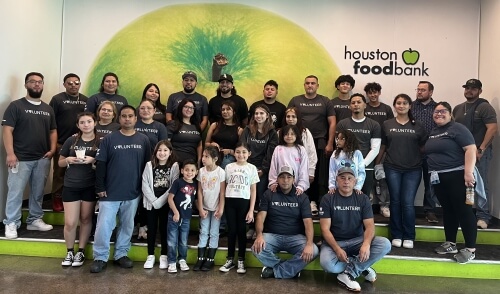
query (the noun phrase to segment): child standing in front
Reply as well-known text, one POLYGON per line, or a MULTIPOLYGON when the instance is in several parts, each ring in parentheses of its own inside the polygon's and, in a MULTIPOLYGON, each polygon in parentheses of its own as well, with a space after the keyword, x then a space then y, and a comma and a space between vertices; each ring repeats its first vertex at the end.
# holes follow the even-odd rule
POLYGON ((224 213, 226 214, 228 229, 228 253, 226 263, 218 269, 223 272, 227 272, 236 266, 234 259, 236 243, 236 236, 238 239, 238 254, 237 273, 242 274, 246 273, 245 263, 246 243, 246 224, 250 223, 254 221, 254 211, 256 195, 256 185, 259 181, 259 177, 255 166, 246 161, 250 155, 249 147, 246 142, 241 141, 236 145, 235 154, 236 162, 228 164, 225 169, 226 175, 226 187, 224 213))
POLYGON ((225 171, 220 167, 216 165, 219 154, 218 148, 211 146, 207 146, 202 154, 202 162, 204 166, 200 170, 198 176, 198 201, 197 201, 200 219, 200 224, 201 228, 198 246, 198 258, 193 270, 196 271, 200 270, 204 271, 208 271, 212 269, 214 264, 214 259, 218 246, 220 220, 224 210, 225 184, 225 171), (205 258, 205 253, 208 256, 205 258))
POLYGON ((142 177, 143 205, 146 211, 147 225, 149 229, 147 236, 148 254, 147 259, 144 265, 145 270, 153 268, 155 261, 155 254, 154 256, 157 227, 159 226, 161 241, 160 269, 166 269, 168 265, 167 260, 167 218, 169 211, 169 206, 167 205, 169 190, 173 183, 179 176, 179 167, 172 154, 172 144, 167 140, 162 140, 157 143, 153 153, 152 158, 146 165, 142 177))
POLYGON ((181 271, 188 271, 189 267, 186 262, 188 248, 187 243, 190 225, 190 221, 192 214, 192 202, 196 196, 197 186, 196 180, 197 170, 197 163, 192 159, 186 159, 182 165, 181 171, 182 177, 175 180, 170 189, 168 197, 168 202, 171 210, 168 215, 167 231, 168 257, 168 273, 177 273, 176 261, 178 260, 181 271))
POLYGON ((335 139, 336 147, 331 157, 329 167, 329 194, 333 194, 337 188, 336 183, 336 178, 338 170, 343 167, 349 167, 355 172, 356 182, 354 189, 357 194, 361 194, 363 185, 366 177, 365 167, 363 155, 359 149, 358 141, 354 133, 348 130, 343 130, 338 132, 335 139))

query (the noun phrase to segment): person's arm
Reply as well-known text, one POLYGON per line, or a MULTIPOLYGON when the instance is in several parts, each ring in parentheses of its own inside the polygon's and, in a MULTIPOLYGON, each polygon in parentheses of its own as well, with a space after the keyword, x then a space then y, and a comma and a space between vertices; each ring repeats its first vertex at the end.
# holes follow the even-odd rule
POLYGON ((360 194, 363 186, 366 179, 365 162, 363 158, 362 153, 358 150, 356 150, 354 155, 355 159, 355 162, 357 170, 356 182, 354 187, 357 193, 360 194))
POLYGON ((363 220, 363 222, 365 230, 363 236, 363 242, 360 249, 358 257, 361 263, 367 261, 370 256, 370 251, 371 243, 375 235, 375 230, 374 219, 372 218, 368 218, 363 220))
POLYGON ((333 116, 328 116, 328 122, 329 126, 328 133, 328 139, 327 144, 325 148, 325 154, 329 156, 333 152, 334 148, 334 142, 336 126, 336 116, 332 115, 333 116))
POLYGON ((173 120, 172 113, 168 113, 168 112, 164 115, 166 115, 166 122, 168 122, 172 120, 173 120))
POLYGON ((217 127, 217 123, 212 123, 209 128, 207 132, 207 134, 205 142, 205 146, 213 146, 219 149, 219 145, 216 143, 212 141, 212 139, 213 133, 216 127, 217 127))
POLYGON ((95 191, 99 197, 107 197, 106 190, 105 182, 107 169, 107 165, 106 162, 97 160, 96 165, 96 172, 95 191))
POLYGON ((320 226, 322 235, 324 240, 332 249, 336 254, 338 259, 342 262, 346 262, 348 261, 348 257, 346 252, 339 246, 330 230, 331 224, 331 218, 320 218, 320 226))
POLYGON ((217 210, 215 214, 216 219, 221 219, 222 216, 224 211, 225 203, 225 188, 226 186, 225 181, 221 181, 223 182, 220 182, 219 202, 219 204, 217 210))
POLYGON ((301 195, 304 191, 308 190, 310 186, 309 181, 308 168, 309 170, 309 163, 307 157, 307 153, 306 149, 302 146, 299 146, 299 152, 300 158, 301 158, 297 177, 298 177, 297 186, 298 190, 301 189, 300 194, 297 190, 297 195, 301 195))
POLYGON ((263 229, 265 220, 267 215, 267 211, 259 211, 259 212, 256 217, 255 224, 255 226, 256 238, 252 247, 253 251, 258 254, 264 249, 265 245, 265 241, 263 235, 263 229))
POLYGON ((379 153, 381 144, 381 139, 379 138, 373 138, 371 139, 370 140, 370 150, 366 156, 364 160, 365 167, 366 166, 370 165, 379 153))
POLYGON ((250 185, 250 205, 249 210, 246 217, 246 222, 249 223, 253 222, 254 220, 254 215, 253 217, 254 212, 256 197, 256 183, 250 185))
POLYGON ((57 144, 57 140, 58 136, 57 133, 57 129, 54 129, 50 130, 50 149, 49 151, 45 153, 44 158, 51 159, 54 155, 56 152, 57 144))
POLYGON ((180 214, 176 206, 174 201, 174 197, 175 195, 171 193, 169 193, 168 198, 168 203, 172 211, 173 215, 173 221, 175 222, 179 222, 180 216, 180 214))
POLYGON ((208 116, 204 116, 203 115, 202 120, 200 124, 200 128, 202 132, 204 131, 208 124, 208 116))
POLYGON ((201 139, 197 147, 197 162, 198 166, 201 166, 202 163, 201 162, 202 155, 203 149, 202 145, 202 141, 201 139))
POLYGON ((16 166, 18 160, 17 157, 14 152, 13 141, 13 132, 14 128, 13 127, 4 125, 3 128, 3 136, 4 146, 7 154, 6 161, 8 168, 12 168, 16 166))
POLYGON ((202 184, 200 180, 198 180, 198 185, 197 194, 198 194, 197 198, 198 198, 197 204, 200 218, 204 219, 207 217, 208 213, 203 207, 203 191, 202 184))
MULTIPOLYGON (((483 152, 492 143, 493 139, 496 134, 498 130, 497 123, 487 123, 489 124, 485 124, 486 128, 486 132, 482 142, 478 149, 481 149, 483 152)), ((480 160, 483 154, 478 152, 477 153, 477 159, 480 160)))
POLYGON ((305 136, 302 137, 305 138, 305 139, 303 143, 307 151, 309 162, 309 179, 310 183, 314 181, 314 179, 315 171, 318 159, 317 156, 314 141, 310 132, 306 127, 304 131, 305 136))
POLYGON ((336 151, 333 152, 330 158, 329 165, 329 169, 328 186, 329 190, 328 192, 329 194, 333 194, 335 192, 336 188, 336 173, 338 168, 337 167, 337 163, 335 159, 336 151))
POLYGON ((146 165, 142 175, 142 191, 144 199, 152 205, 154 201, 158 199, 155 195, 153 188, 153 179, 151 178, 152 172, 152 168, 151 163, 148 162, 146 165))
POLYGON ((303 220, 305 229, 306 243, 301 255, 302 260, 307 263, 313 260, 314 256, 314 246, 315 246, 313 241, 314 235, 314 230, 312 218, 304 218, 303 220))
MULTIPOLYGON (((278 163, 279 159, 277 158, 278 156, 278 152, 273 152, 268 175, 268 181, 269 179, 268 187, 271 191, 276 192, 277 185, 278 171, 278 163)), ((279 146, 276 148, 280 148, 279 146)))
POLYGON ((469 186, 473 187, 475 182, 473 174, 474 173, 474 169, 476 162, 476 158, 477 148, 475 144, 473 144, 463 147, 463 149, 465 152, 465 163, 464 174, 465 186, 469 187, 469 186))
POLYGON ((266 153, 263 160, 262 164, 261 169, 264 174, 268 174, 269 172, 272 157, 275 149, 278 144, 278 137, 276 131, 272 128, 269 132, 269 137, 267 145, 266 153))
POLYGON ((386 148, 386 146, 385 145, 381 145, 380 148, 379 152, 376 158, 375 163, 376 165, 381 164, 386 148))

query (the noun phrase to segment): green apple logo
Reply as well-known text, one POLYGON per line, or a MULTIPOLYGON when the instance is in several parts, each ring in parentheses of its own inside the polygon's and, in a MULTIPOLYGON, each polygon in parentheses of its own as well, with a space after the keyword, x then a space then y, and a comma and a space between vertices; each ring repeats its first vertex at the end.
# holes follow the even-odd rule
POLYGON ((244 5, 226 4, 193 4, 168 6, 149 13, 133 21, 111 38, 98 55, 90 69, 84 93, 93 94, 98 90, 103 74, 109 71, 115 72, 120 78, 120 93, 126 97, 132 105, 137 105, 140 100, 144 86, 152 81, 160 86, 163 102, 167 99, 169 94, 182 90, 181 79, 182 73, 188 70, 194 70, 198 76, 197 91, 209 98, 214 96, 218 84, 212 81, 213 60, 216 54, 222 53, 230 62, 222 68, 222 73, 233 74, 235 87, 240 95, 246 98, 248 104, 262 98, 262 87, 267 80, 274 79, 279 83, 279 100, 285 104, 294 96, 304 92, 303 83, 305 76, 312 74, 317 75, 324 86, 320 92, 331 97, 334 91, 333 82, 340 72, 330 55, 321 44, 304 29, 279 15, 260 9, 244 5))
POLYGON ((402 56, 402 58, 405 64, 408 65, 415 65, 418 61, 420 56, 419 52, 410 48, 407 50, 403 51, 402 56))

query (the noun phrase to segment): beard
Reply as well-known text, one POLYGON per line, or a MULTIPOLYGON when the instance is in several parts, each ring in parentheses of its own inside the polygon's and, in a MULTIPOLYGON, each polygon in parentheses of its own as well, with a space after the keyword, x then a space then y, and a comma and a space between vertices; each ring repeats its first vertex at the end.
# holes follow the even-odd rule
POLYGON ((226 94, 231 92, 231 89, 227 87, 223 88, 220 89, 221 93, 226 94))
POLYGON ((184 92, 190 94, 194 92, 195 88, 188 88, 184 87, 184 92))
POLYGON ((28 88, 27 90, 30 97, 33 98, 40 98, 42 95, 43 89, 38 92, 32 89, 30 89, 28 88))

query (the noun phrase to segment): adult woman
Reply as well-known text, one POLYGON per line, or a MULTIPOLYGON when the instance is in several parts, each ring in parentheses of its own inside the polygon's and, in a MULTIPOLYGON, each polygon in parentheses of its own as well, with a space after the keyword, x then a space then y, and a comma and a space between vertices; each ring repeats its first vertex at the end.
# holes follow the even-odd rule
POLYGON ((98 120, 96 126, 96 130, 98 135, 103 136, 120 129, 120 125, 114 121, 117 116, 117 111, 114 103, 110 101, 103 101, 98 108, 97 114, 98 120))
POLYGON ((142 100, 138 108, 139 112, 139 119, 135 125, 135 130, 146 135, 149 139, 151 144, 151 151, 153 151, 157 143, 161 140, 168 140, 168 133, 166 127, 161 123, 153 119, 156 111, 154 100, 146 99, 142 100))
POLYGON ((160 98, 160 90, 157 84, 152 83, 148 83, 150 84, 147 84, 143 91, 141 102, 147 99, 148 99, 154 102, 155 111, 152 119, 163 124, 166 125, 166 106, 161 103, 160 98))
MULTIPOLYGON (((256 106, 254 114, 250 121, 241 134, 240 141, 246 142, 249 148, 250 154, 248 162, 256 166, 260 180, 257 184, 257 198, 255 203, 259 203, 260 197, 268 187, 268 175, 274 150, 278 143, 278 136, 273 124, 269 108, 264 104, 260 104, 256 106)), ((253 237, 255 232, 253 222, 250 226, 250 229, 247 233, 247 238, 249 239, 253 237)))
POLYGON ((385 121, 382 126, 382 144, 377 161, 379 165, 385 151, 384 167, 390 198, 390 228, 392 239, 392 246, 396 247, 413 248, 413 242, 415 238, 415 215, 414 202, 417 190, 421 180, 422 174, 422 161, 421 150, 427 138, 426 132, 422 125, 414 120, 410 111, 412 100, 407 94, 398 94, 392 103, 396 113, 396 117, 385 121))
POLYGON ((235 162, 234 151, 236 145, 243 130, 240 126, 237 115, 235 112, 235 104, 230 100, 222 102, 221 109, 221 113, 222 117, 220 121, 211 124, 207 133, 205 144, 207 146, 216 146, 224 156, 220 164, 220 168, 224 169, 227 164, 235 162))
POLYGON ((92 227, 92 218, 96 201, 95 186, 95 171, 92 166, 95 161, 95 157, 99 144, 99 140, 95 128, 96 123, 95 116, 89 112, 84 112, 77 115, 77 126, 79 130, 78 134, 67 139, 61 149, 58 164, 61 167, 67 167, 64 179, 64 183, 62 196, 65 214, 64 237, 67 249, 67 254, 62 263, 63 266, 81 266, 85 259, 84 252, 92 227), (78 223, 80 224, 79 237, 79 251, 74 255, 74 247, 78 223))
POLYGON ((118 94, 119 82, 118 77, 115 73, 109 72, 104 74, 99 91, 99 93, 95 94, 88 98, 85 110, 95 114, 98 107, 103 101, 112 101, 116 106, 118 113, 123 105, 128 105, 128 102, 126 98, 118 94))
POLYGON ((476 218, 471 205, 465 204, 466 194, 466 187, 473 187, 475 183, 474 174, 474 169, 476 158, 476 146, 473 136, 466 127, 452 120, 451 107, 447 102, 438 102, 434 110, 433 119, 437 125, 431 132, 425 146, 425 151, 428 157, 429 170, 434 190, 443 210, 443 219, 446 241, 436 248, 435 252, 439 254, 458 253, 454 256, 458 263, 466 263, 475 258, 477 230, 476 223, 476 218), (456 245, 456 235, 460 225, 465 242, 465 249, 458 251, 456 245))
POLYGON ((200 165, 202 152, 201 132, 199 123, 197 120, 195 105, 193 101, 185 98, 179 103, 178 110, 181 110, 176 112, 174 120, 168 122, 167 126, 170 134, 171 134, 171 141, 175 155, 180 165, 187 159, 192 159, 200 165))

